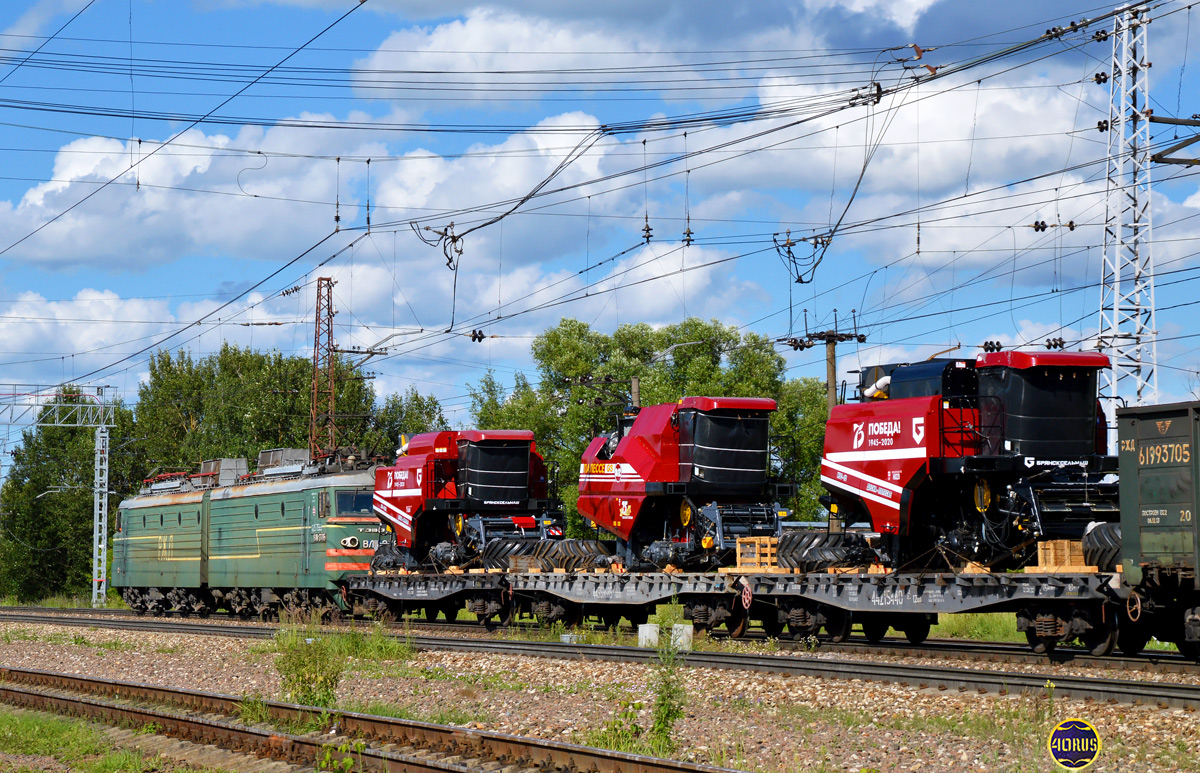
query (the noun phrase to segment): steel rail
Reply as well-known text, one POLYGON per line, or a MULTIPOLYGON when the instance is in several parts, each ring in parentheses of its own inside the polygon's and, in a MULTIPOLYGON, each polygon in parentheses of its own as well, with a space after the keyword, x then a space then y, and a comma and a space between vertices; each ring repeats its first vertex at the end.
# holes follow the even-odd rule
MULTIPOLYGON (((1027 665, 1068 664, 1133 672, 1200 674, 1200 664, 1172 650, 1147 649, 1137 656, 1094 656, 1079 647, 1064 646, 1045 654, 1032 653, 1023 643, 950 639, 930 639, 918 646, 898 637, 887 637, 878 643, 854 636, 843 643, 820 639, 817 646, 820 651, 859 655, 898 656, 931 659, 947 659, 1027 665)), ((0 611, 0 621, 15 614, 34 614, 58 617, 79 613, 100 618, 120 617, 145 621, 146 626, 153 621, 197 621, 186 624, 199 625, 201 620, 229 620, 245 626, 257 624, 235 615, 215 614, 208 618, 193 618, 172 613, 164 617, 138 616, 128 609, 78 609, 27 607, 2 607, 0 611)), ((465 633, 483 633, 491 630, 476 622, 428 621, 414 618, 392 626, 410 625, 413 631, 449 631, 465 633)), ((788 650, 802 650, 807 648, 803 642, 783 638, 775 640, 774 646, 788 650)), ((767 639, 752 632, 744 640, 763 642, 767 639)), ((709 634, 716 639, 728 638, 718 631, 709 634)), ((518 630, 534 629, 534 626, 521 626, 518 630)))
POLYGON ((324 715, 337 728, 338 740, 332 744, 329 736, 292 735, 201 716, 191 716, 144 703, 209 714, 236 716, 242 703, 239 697, 35 670, 0 668, 0 700, 31 708, 50 708, 56 711, 121 724, 157 725, 165 734, 301 764, 311 764, 329 751, 336 758, 351 757, 358 763, 360 756, 368 769, 416 771, 464 771, 496 768, 495 763, 542 770, 593 771, 597 773, 722 773, 728 769, 625 753, 541 739, 272 701, 262 701, 273 720, 286 724, 324 715), (347 739, 367 739, 374 744, 352 752, 337 752, 337 746, 347 739))
MULTIPOLYGON (((1200 685, 1072 676, 1045 672, 1031 673, 856 660, 839 660, 781 655, 752 655, 736 653, 690 651, 680 655, 683 664, 690 667, 772 673, 830 679, 859 680, 905 684, 924 689, 993 692, 1004 694, 1015 692, 1044 693, 1051 684, 1056 695, 1084 700, 1096 700, 1179 708, 1200 708, 1200 685)), ((650 664, 658 661, 656 650, 628 646, 408 636, 396 635, 421 650, 650 664)), ((157 632, 228 636, 260 639, 272 637, 278 629, 266 626, 220 626, 137 619, 109 620, 58 618, 47 620, 32 616, 0 615, 0 619, 93 627, 120 628, 157 632)))

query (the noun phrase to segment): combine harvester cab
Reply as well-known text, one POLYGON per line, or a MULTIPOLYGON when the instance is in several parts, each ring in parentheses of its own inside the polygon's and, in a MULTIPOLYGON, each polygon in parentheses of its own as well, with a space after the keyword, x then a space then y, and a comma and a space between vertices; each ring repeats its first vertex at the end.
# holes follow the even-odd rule
POLYGON ((585 519, 618 537, 619 559, 632 569, 640 567, 710 569, 731 563, 738 537, 777 537, 781 530, 776 501, 794 494, 794 485, 774 483, 769 474, 768 417, 776 408, 775 400, 756 398, 688 397, 679 402, 648 406, 622 417, 617 431, 594 438, 582 457, 578 506, 585 519))
POLYGON ((896 569, 959 568, 972 564, 991 569, 1013 568, 1031 562, 1038 542, 1053 539, 1081 540, 1091 523, 1118 521, 1117 484, 1101 481, 1116 468, 1115 457, 1106 456, 1104 425, 1097 398, 1097 372, 1109 364, 1106 356, 1092 353, 1007 351, 982 354, 975 359, 934 360, 908 365, 889 365, 865 370, 860 377, 861 402, 835 406, 827 426, 821 472, 831 515, 845 523, 868 522, 873 534, 866 538, 843 538, 836 549, 794 556, 795 566, 811 571, 863 560, 865 554, 896 569))
POLYGON ((415 435, 403 445, 394 465, 377 469, 373 511, 393 537, 377 550, 371 569, 380 570, 463 567, 509 569, 509 557, 531 553, 542 540, 559 540, 563 535, 564 517, 549 481, 548 472, 530 431, 486 430, 434 432, 415 435))

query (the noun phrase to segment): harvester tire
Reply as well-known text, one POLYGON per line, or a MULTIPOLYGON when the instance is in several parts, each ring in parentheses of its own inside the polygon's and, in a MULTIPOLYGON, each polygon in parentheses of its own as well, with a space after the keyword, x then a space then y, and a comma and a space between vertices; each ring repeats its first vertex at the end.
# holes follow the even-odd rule
POLYGON ((1120 562, 1121 540, 1121 527, 1119 523, 1102 523, 1087 531, 1082 538, 1082 548, 1084 563, 1090 566, 1096 566, 1101 572, 1110 572, 1115 571, 1120 562))
POLYGON ((851 533, 807 532, 809 533, 786 534, 781 538, 777 552, 780 564, 799 572, 821 572, 833 568, 848 565, 866 546, 861 536, 851 533))

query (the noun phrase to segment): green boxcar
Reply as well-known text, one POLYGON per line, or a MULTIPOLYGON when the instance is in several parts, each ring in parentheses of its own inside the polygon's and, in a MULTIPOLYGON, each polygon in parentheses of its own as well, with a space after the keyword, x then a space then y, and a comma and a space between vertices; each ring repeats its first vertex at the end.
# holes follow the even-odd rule
POLYGON ((245 615, 269 616, 284 607, 319 609, 349 608, 340 583, 347 575, 366 572, 378 543, 381 525, 372 513, 373 469, 338 474, 290 475, 233 485, 203 487, 194 477, 176 476, 154 482, 140 494, 121 502, 113 548, 112 584, 135 611, 205 613, 221 609, 245 615))
POLYGON ((1153 635, 1162 641, 1174 641, 1185 655, 1200 658, 1200 579, 1197 574, 1200 558, 1196 518, 1200 503, 1200 459, 1197 455, 1197 444, 1200 440, 1200 401, 1156 406, 1131 407, 1117 410, 1120 475, 1121 527, 1121 559, 1125 583, 1133 589, 1126 605, 1127 630, 1135 632, 1138 641, 1153 635))

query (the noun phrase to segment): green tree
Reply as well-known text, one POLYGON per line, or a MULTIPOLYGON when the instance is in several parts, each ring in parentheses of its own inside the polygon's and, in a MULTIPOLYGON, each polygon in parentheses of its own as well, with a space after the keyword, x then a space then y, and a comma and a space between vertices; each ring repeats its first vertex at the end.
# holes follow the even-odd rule
POLYGON ((403 394, 395 393, 388 395, 383 404, 374 414, 368 440, 369 446, 386 455, 395 450, 401 435, 407 436, 447 428, 448 424, 445 418, 439 401, 433 395, 425 396, 420 394, 414 386, 403 394))
POLYGON ((613 426, 621 407, 596 403, 624 402, 629 396, 617 383, 603 388, 606 378, 618 383, 638 376, 642 405, 676 401, 687 395, 771 397, 779 402, 780 409, 773 417, 772 431, 781 451, 779 462, 784 479, 800 483, 801 493, 791 504, 802 518, 819 517, 819 463, 826 411, 820 382, 813 379, 785 380, 785 363, 768 338, 713 321, 690 318, 678 324, 656 329, 645 324, 623 325, 608 336, 575 319, 565 319, 536 338, 531 347, 540 380, 535 384, 519 373, 512 389, 506 390, 491 372, 470 388, 472 421, 480 428, 532 429, 543 454, 559 467, 559 480, 573 535, 585 532, 575 509, 579 460, 591 438, 613 426), (573 382, 583 376, 591 376, 593 386, 581 386, 573 382))
MULTIPOLYGON (((60 594, 90 597, 92 582, 92 546, 95 428, 37 427, 24 430, 20 446, 14 451, 12 467, 0 490, 0 594, 14 596, 25 602, 60 594)), ((114 409, 115 426, 110 428, 109 511, 114 514, 121 498, 137 490, 144 473, 135 443, 133 413, 120 403, 114 409)), ((63 387, 60 400, 72 401, 72 388, 63 387)), ((115 528, 115 518, 109 517, 110 536, 115 528)))
MULTIPOLYGON (((140 386, 137 413, 138 431, 145 440, 146 457, 159 467, 191 469, 204 459, 227 457, 255 458, 260 450, 281 447, 307 447, 310 419, 312 362, 304 357, 286 357, 278 352, 261 352, 226 343, 219 352, 196 361, 186 352, 158 351, 151 360, 148 380, 140 386)), ((341 445, 366 446, 374 437, 371 432, 375 417, 375 391, 347 362, 336 361, 338 426, 341 445)))

